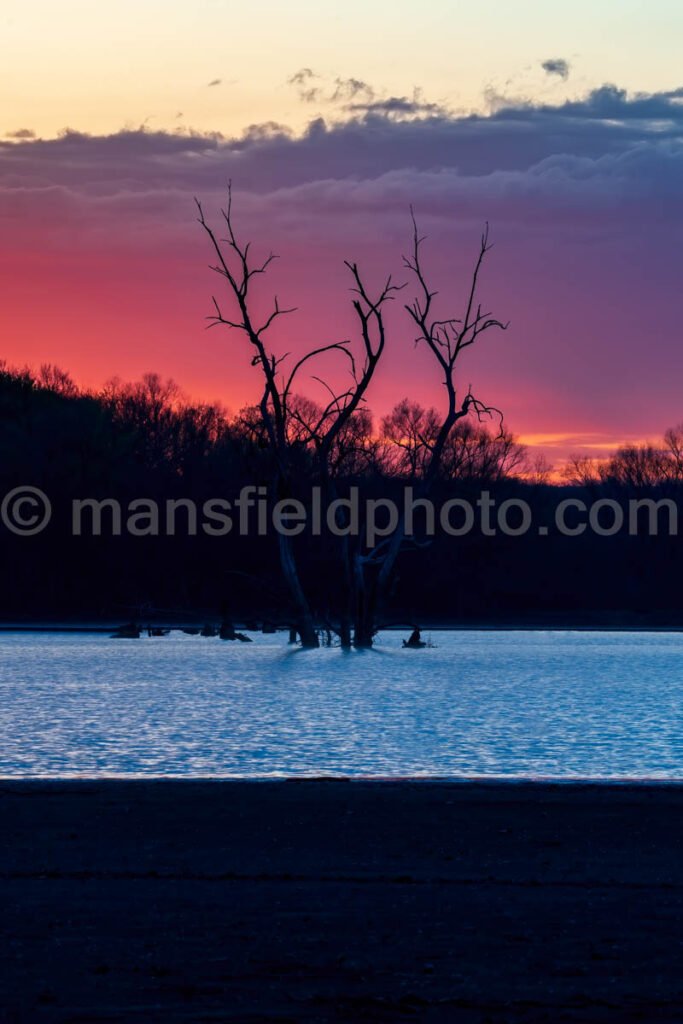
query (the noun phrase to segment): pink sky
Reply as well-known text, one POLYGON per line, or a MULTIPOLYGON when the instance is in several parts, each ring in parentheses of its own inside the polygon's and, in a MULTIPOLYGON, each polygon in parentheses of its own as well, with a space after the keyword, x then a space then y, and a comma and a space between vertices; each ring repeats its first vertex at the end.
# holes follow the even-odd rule
MULTIPOLYGON (((270 128, 238 139, 144 131, 0 143, 0 356, 15 364, 57 362, 85 384, 98 386, 114 374, 129 379, 151 369, 173 377, 193 396, 220 400, 233 410, 258 396, 258 381, 240 337, 203 327, 219 280, 206 269, 211 256, 195 218, 192 195, 202 197, 208 216, 216 216, 227 177, 233 177, 237 225, 265 252, 273 247, 282 257, 259 291, 264 304, 276 290, 283 302, 300 307, 273 343, 283 352, 354 335, 344 258, 356 258, 377 283, 389 270, 402 280, 400 257, 409 242, 409 204, 414 203, 422 229, 430 237, 424 257, 438 287, 444 315, 458 314, 482 222, 488 218, 495 246, 483 279, 482 299, 495 315, 512 323, 507 334, 490 333, 463 364, 462 384, 505 411, 508 427, 558 462, 571 450, 599 454, 622 441, 655 437, 683 417, 680 270, 683 107, 677 93, 632 97, 607 87, 577 102, 549 106, 507 104, 495 115, 468 117, 416 108, 399 117, 388 111, 363 111, 293 136, 270 128)), ((435 367, 412 344, 410 326, 398 303, 392 312, 387 356, 369 400, 378 415, 405 395, 438 405, 440 393, 435 367)))

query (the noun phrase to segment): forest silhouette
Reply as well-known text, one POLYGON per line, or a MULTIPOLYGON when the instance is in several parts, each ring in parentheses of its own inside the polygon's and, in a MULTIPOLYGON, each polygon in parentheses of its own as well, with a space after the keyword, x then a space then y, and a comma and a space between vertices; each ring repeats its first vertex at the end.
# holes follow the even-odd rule
MULTIPOLYGON (((174 383, 151 373, 132 385, 113 380, 99 391, 80 390, 68 374, 49 364, 36 371, 0 366, 0 487, 3 494, 26 483, 43 489, 53 504, 53 519, 41 535, 21 538, 0 527, 0 555, 3 571, 0 611, 4 620, 126 620, 136 613, 163 622, 202 620, 227 614, 235 620, 291 626, 295 616, 280 569, 275 536, 185 536, 71 536, 70 502, 76 497, 115 498, 124 506, 141 496, 155 500, 234 498, 245 485, 268 486, 273 479, 272 452, 265 441, 257 409, 248 407, 231 416, 218 406, 188 401, 174 383)), ((547 536, 484 536, 478 528, 459 538, 441 535, 403 549, 380 625, 393 623, 523 625, 679 625, 683 603, 679 587, 680 545, 677 535, 621 532, 614 536, 561 536, 551 525, 547 536)), ((683 496, 683 448, 680 430, 670 430, 659 445, 627 446, 602 464, 579 458, 569 461, 564 482, 552 484, 516 440, 466 417, 454 426, 433 492, 436 502, 455 496, 476 501, 484 486, 496 501, 520 496, 531 506, 535 521, 552 523, 553 509, 564 496, 581 496, 586 502, 608 497, 625 504, 633 497, 671 498, 678 503, 683 496)), ((421 450, 433 413, 405 400, 378 423, 364 407, 335 453, 338 493, 356 485, 365 497, 396 497, 421 474, 421 450)), ((337 615, 336 557, 327 537, 296 537, 297 559, 317 623, 323 626, 337 615)), ((316 480, 315 458, 301 445, 294 490, 304 502, 316 480)))

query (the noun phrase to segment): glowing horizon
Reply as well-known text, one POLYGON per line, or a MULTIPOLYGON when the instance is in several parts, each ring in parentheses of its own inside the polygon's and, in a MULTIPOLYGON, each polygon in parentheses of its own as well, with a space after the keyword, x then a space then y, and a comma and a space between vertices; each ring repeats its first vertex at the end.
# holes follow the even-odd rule
MULTIPOLYGON (((371 280, 391 272, 400 276, 411 202, 429 239, 428 263, 439 292, 460 302, 482 223, 489 219, 495 246, 483 278, 483 300, 512 327, 504 338, 488 338, 464 361, 462 381, 505 410, 508 427, 555 461, 574 451, 599 454, 635 438, 654 438, 683 418, 678 382, 683 373, 678 266, 682 230, 683 109, 676 42, 683 28, 683 8, 669 0, 643 6, 631 0, 608 12, 587 3, 492 2, 471 7, 434 0, 417 13, 409 3, 362 5, 354 0, 342 16, 332 4, 297 0, 286 9, 269 0, 258 19, 230 1, 122 3, 104 12, 79 0, 23 6, 11 0, 3 16, 8 55, 0 72, 0 89, 12 97, 0 122, 0 357, 18 365, 56 362, 88 387, 154 370, 175 380, 188 394, 236 409, 254 399, 260 383, 237 339, 203 330, 216 281, 207 269, 210 257, 196 224, 192 196, 199 195, 215 218, 227 178, 235 180, 237 224, 259 248, 276 250, 283 258, 261 289, 263 303, 275 291, 301 310, 275 342, 279 352, 349 336, 354 329, 343 259, 358 258, 371 280), (457 75, 453 74, 453 38, 460 40, 457 75)), ((439 403, 440 387, 434 368, 412 345, 409 326, 396 311, 386 358, 368 400, 377 417, 407 393, 426 406, 439 403)))

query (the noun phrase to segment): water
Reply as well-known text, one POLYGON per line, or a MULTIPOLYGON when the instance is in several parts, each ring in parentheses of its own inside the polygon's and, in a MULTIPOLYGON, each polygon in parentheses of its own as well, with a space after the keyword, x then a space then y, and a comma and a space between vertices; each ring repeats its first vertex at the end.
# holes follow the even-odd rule
POLYGON ((310 652, 288 647, 285 634, 256 637, 252 645, 174 634, 167 638, 130 641, 86 634, 0 634, 0 776, 156 776, 405 775, 683 779, 683 633, 434 632, 434 649, 403 651, 400 634, 384 633, 374 651, 352 652, 324 649, 310 652))

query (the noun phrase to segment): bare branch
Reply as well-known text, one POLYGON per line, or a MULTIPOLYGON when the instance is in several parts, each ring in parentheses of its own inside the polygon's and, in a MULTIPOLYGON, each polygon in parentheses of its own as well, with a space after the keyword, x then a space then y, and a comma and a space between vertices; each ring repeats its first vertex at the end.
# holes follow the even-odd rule
POLYGON ((500 414, 502 431, 502 414, 496 409, 478 400, 469 389, 463 401, 458 405, 455 376, 458 357, 463 350, 473 345, 483 333, 494 328, 506 330, 509 325, 494 317, 490 312, 482 312, 481 304, 477 302, 477 292, 481 270, 486 256, 492 247, 489 241, 489 226, 487 222, 481 236, 480 245, 473 269, 463 315, 437 319, 430 316, 436 291, 430 288, 421 263, 421 246, 424 238, 419 235, 414 212, 411 206, 412 234, 412 252, 403 261, 406 268, 413 274, 418 286, 418 295, 404 307, 419 330, 415 343, 425 342, 442 370, 442 380, 447 392, 447 408, 435 438, 427 447, 431 454, 425 476, 425 487, 436 477, 445 446, 451 431, 456 423, 472 411, 480 418, 500 414))
POLYGON ((297 311, 297 307, 280 308, 277 296, 274 297, 274 307, 273 311, 268 317, 265 322, 256 332, 259 337, 267 331, 272 324, 278 317, 290 314, 297 311))
POLYGON ((283 395, 286 396, 290 393, 293 382, 300 368, 311 359, 328 352, 335 351, 339 351, 348 357, 351 363, 354 380, 356 372, 354 356, 347 347, 350 343, 349 339, 344 341, 331 343, 309 351, 297 361, 292 370, 284 388, 283 395))

